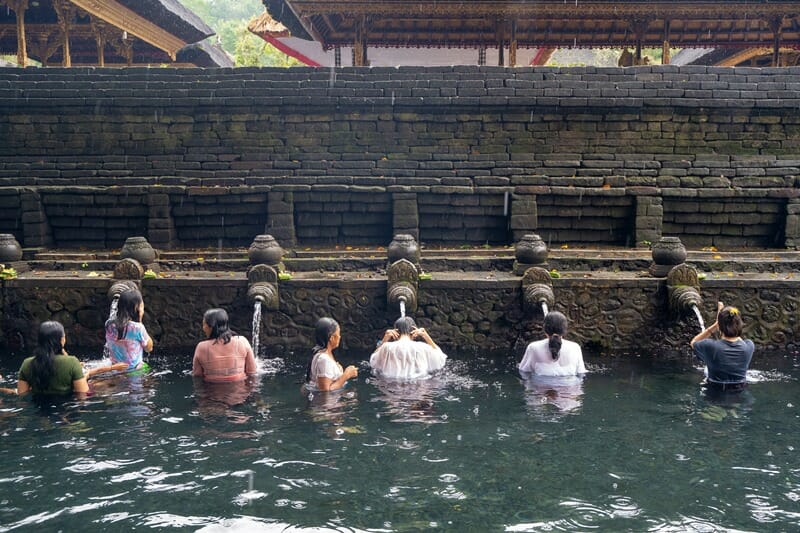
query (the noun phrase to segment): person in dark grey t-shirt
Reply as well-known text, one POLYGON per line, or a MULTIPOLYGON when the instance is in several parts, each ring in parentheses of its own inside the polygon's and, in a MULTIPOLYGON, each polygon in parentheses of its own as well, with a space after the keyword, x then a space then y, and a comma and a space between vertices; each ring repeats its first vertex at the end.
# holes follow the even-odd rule
POLYGON ((746 373, 752 358, 754 350, 753 341, 741 338, 743 323, 739 309, 731 306, 724 306, 723 302, 718 302, 718 311, 717 320, 711 325, 693 338, 690 343, 696 356, 706 364, 707 385, 724 389, 740 389, 746 387, 746 373), (720 335, 719 339, 708 338, 714 333, 718 331, 720 335))

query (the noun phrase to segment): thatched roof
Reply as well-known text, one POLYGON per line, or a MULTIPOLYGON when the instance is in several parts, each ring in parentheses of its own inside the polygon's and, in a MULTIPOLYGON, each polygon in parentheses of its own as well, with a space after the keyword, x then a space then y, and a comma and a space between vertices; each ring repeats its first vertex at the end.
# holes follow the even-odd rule
POLYGON ((265 12, 251 20, 248 24, 248 30, 257 35, 269 35, 273 37, 286 37, 291 36, 291 32, 282 24, 271 17, 269 13, 265 11, 265 12))

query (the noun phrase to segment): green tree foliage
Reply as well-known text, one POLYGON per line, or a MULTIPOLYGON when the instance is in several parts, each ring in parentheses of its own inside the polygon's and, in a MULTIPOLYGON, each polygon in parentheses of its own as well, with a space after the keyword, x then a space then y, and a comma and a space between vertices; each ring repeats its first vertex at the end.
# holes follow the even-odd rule
POLYGON ((264 11, 264 6, 260 0, 180 0, 185 6, 203 19, 208 25, 214 29, 224 50, 234 57, 236 66, 262 66, 285 67, 300 65, 298 61, 281 52, 247 30, 247 26, 250 20, 264 11))

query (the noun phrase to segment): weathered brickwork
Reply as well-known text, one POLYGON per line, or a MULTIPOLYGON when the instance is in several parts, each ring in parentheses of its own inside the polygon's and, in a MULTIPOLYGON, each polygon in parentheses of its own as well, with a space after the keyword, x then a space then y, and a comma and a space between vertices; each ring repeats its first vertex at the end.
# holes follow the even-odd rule
POLYGON ((113 246, 125 233, 142 232, 162 248, 243 244, 266 229, 284 244, 386 244, 387 235, 403 231, 433 243, 509 243, 534 230, 551 243, 591 242, 634 245, 671 233, 694 245, 798 247, 797 205, 800 166, 800 67, 769 69, 706 67, 646 66, 629 68, 505 68, 489 67, 322 69, 0 69, 0 230, 14 233, 25 246, 77 244, 82 227, 86 246, 113 246), (311 197, 322 194, 358 196, 359 200, 331 200, 330 218, 344 221, 334 236, 331 221, 321 222, 311 197), (724 223, 717 206, 735 203, 767 206, 778 211, 748 210, 724 223), (103 188, 144 188, 107 205, 103 188), (671 207, 694 200, 700 205, 687 222, 671 207), (72 209, 88 218, 77 226, 64 213, 72 209))
MULTIPOLYGON (((570 337, 592 353, 688 354, 688 341, 698 331, 695 316, 676 317, 669 313, 663 281, 635 277, 624 280, 555 279, 552 287, 557 297, 555 308, 565 313, 570 319, 570 337)), ((343 331, 343 350, 369 354, 384 331, 397 318, 397 310, 387 308, 385 281, 370 278, 322 279, 279 283, 280 309, 262 315, 261 344, 267 356, 293 356, 305 362, 312 342, 314 325, 319 316, 331 316, 339 322, 343 331)), ((443 347, 461 354, 474 352, 484 354, 494 351, 520 354, 529 341, 543 337, 541 313, 528 314, 523 310, 520 280, 455 280, 421 282, 415 319, 420 327, 428 328, 443 347)), ((15 348, 35 342, 35 325, 45 320, 59 320, 67 327, 70 345, 95 350, 99 356, 103 341, 103 325, 108 313, 107 280, 43 279, 22 279, 3 282, 0 304, 3 310, 0 346, 15 348)), ((147 305, 144 323, 155 340, 158 354, 187 354, 202 337, 201 322, 204 310, 220 306, 229 312, 233 329, 248 336, 251 329, 252 307, 247 300, 247 280, 226 276, 212 279, 167 279, 145 280, 140 284, 147 305)), ((717 300, 739 305, 745 317, 744 336, 754 340, 760 349, 795 350, 800 344, 798 325, 800 290, 795 280, 761 280, 756 286, 732 279, 704 282, 702 312, 707 318, 714 315, 717 300)))

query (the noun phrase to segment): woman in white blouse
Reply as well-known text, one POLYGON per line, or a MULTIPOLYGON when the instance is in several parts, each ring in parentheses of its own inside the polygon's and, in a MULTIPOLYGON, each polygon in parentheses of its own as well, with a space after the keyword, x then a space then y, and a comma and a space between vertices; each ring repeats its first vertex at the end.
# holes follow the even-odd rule
POLYGON ((336 390, 344 386, 348 380, 357 377, 357 368, 351 365, 344 369, 335 359, 333 352, 340 344, 341 334, 340 328, 337 322, 331 318, 324 317, 318 320, 315 330, 315 340, 316 344, 313 350, 313 355, 307 369, 306 376, 307 386, 322 391, 336 390))
POLYGON ((586 373, 580 345, 574 342, 562 338, 567 331, 567 319, 561 312, 551 312, 546 315, 544 322, 544 328, 547 338, 530 343, 518 368, 523 377, 532 374, 543 376, 573 376, 586 373))

